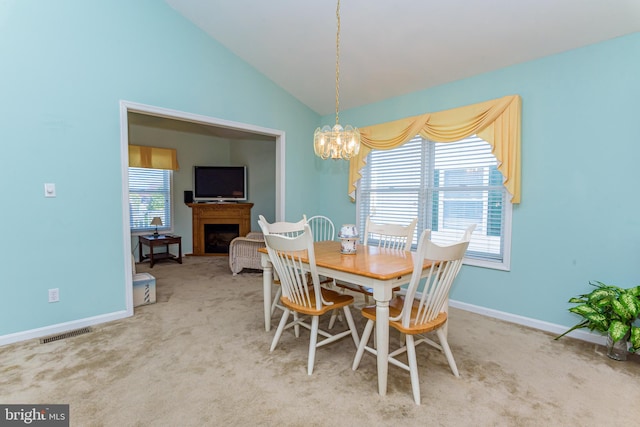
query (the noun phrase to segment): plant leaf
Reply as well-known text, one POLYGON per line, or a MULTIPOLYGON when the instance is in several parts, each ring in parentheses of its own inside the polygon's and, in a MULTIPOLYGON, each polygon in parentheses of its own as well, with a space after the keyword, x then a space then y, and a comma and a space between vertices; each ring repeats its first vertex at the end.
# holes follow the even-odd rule
POLYGON ((611 302, 613 310, 617 314, 621 317, 621 320, 628 321, 635 317, 624 304, 620 301, 614 298, 611 302))
POLYGON ((640 297, 640 285, 638 286, 627 289, 627 293, 631 295, 636 297, 640 297))
POLYGON ((608 321, 605 315, 596 312, 594 313, 589 313, 583 316, 590 321, 589 322, 588 326, 591 330, 595 329, 602 332, 606 332, 609 327, 608 321))
POLYGON ((616 342, 624 338, 627 333, 630 329, 630 325, 617 320, 613 320, 609 327, 608 332, 614 342, 616 342))
POLYGON ((611 297, 614 298, 617 296, 615 291, 610 289, 604 289, 600 288, 592 292, 588 295, 588 299, 590 303, 594 303, 601 300, 605 298, 611 297))
POLYGON ((567 310, 571 312, 582 316, 585 317, 590 314, 599 314, 599 312, 590 305, 586 304, 582 304, 569 309, 567 310))
POLYGON ((581 327, 587 327, 592 330, 596 329, 603 332, 606 332, 609 326, 608 322, 607 317, 591 306, 587 304, 583 304, 578 306, 570 308, 569 311, 579 315, 585 318, 588 322, 587 324, 581 327))
POLYGON ((611 285, 607 285, 601 282, 597 281, 591 281, 590 284, 599 288, 608 289, 613 290, 619 293, 623 291, 623 289, 619 287, 611 285))
POLYGON ((560 335, 554 338, 554 340, 557 340, 561 338, 574 330, 586 327, 588 326, 589 322, 590 321, 587 320, 575 325, 560 335))
POLYGON ((630 351, 635 352, 639 350, 640 350, 640 327, 634 326, 633 325, 631 329, 630 340, 632 348, 631 347, 630 351))
POLYGON ((594 306, 598 312, 604 312, 610 309, 612 301, 615 299, 611 297, 609 298, 604 298, 599 300, 592 304, 593 308, 594 306))
POLYGON ((634 296, 628 293, 624 293, 619 298, 620 302, 630 314, 630 318, 636 318, 640 312, 640 301, 634 296))

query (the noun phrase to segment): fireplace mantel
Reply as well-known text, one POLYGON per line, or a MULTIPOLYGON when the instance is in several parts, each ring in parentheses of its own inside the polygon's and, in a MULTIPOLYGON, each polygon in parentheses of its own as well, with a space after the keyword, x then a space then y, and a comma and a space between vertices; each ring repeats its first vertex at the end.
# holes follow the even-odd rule
POLYGON ((187 205, 192 209, 192 233, 193 255, 200 256, 213 255, 205 252, 205 246, 204 225, 209 224, 237 224, 239 227, 239 236, 246 236, 251 230, 251 213, 252 203, 192 203, 187 205))

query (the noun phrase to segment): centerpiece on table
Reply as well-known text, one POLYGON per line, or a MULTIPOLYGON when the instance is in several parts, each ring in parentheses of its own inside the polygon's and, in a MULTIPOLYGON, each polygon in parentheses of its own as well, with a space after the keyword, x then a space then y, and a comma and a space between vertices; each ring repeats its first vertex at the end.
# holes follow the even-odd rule
POLYGON ((640 286, 624 289, 616 286, 608 285, 598 281, 594 281, 589 283, 596 288, 591 292, 571 298, 568 302, 579 305, 567 309, 571 312, 582 316, 583 320, 562 334, 555 338, 557 340, 575 329, 586 328, 607 334, 608 357, 618 360, 626 360, 627 352, 637 352, 640 348, 640 326, 633 325, 640 315, 640 286))

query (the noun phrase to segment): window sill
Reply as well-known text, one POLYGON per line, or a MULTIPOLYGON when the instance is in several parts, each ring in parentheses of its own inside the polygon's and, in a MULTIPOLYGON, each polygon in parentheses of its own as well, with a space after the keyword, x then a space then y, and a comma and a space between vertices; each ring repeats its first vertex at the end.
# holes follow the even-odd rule
POLYGON ((495 261, 481 260, 479 259, 465 258, 462 264, 466 265, 478 267, 498 270, 505 271, 510 271, 510 265, 508 261, 499 262, 495 261))

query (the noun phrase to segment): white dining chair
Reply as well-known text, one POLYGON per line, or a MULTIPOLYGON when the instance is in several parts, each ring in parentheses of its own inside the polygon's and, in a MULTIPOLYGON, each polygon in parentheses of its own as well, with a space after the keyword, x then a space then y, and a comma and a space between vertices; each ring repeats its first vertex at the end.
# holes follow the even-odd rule
MULTIPOLYGON (((452 243, 458 243, 468 241, 470 242, 473 232, 477 226, 475 223, 468 226, 464 231, 460 239, 452 243)), ((442 328, 446 336, 448 336, 448 320, 442 328)), ((398 295, 406 295, 406 290, 404 287, 397 292, 398 295)), ((445 303, 444 309, 448 314, 448 306, 449 308, 448 299, 445 303)), ((401 340, 405 338, 402 335, 401 340)))
POLYGON ((320 215, 316 215, 308 218, 307 222, 310 227, 315 241, 320 241, 335 240, 335 228, 334 224, 331 219, 325 216, 320 215))
MULTIPOLYGON (((311 229, 315 241, 320 241, 335 240, 335 226, 331 219, 325 216, 320 215, 316 215, 308 218, 308 223, 311 229)), ((335 279, 322 276, 320 276, 320 280, 321 284, 329 285, 331 287, 336 288, 337 285, 335 279)), ((329 324, 328 329, 332 329, 337 318, 342 321, 341 316, 339 311, 334 311, 331 317, 329 324)))
POLYGON ((470 241, 472 236, 473 231, 474 231, 477 226, 477 224, 473 223, 475 224, 472 224, 466 228, 461 239, 461 241, 470 241))
MULTIPOLYGON (((258 223, 264 235, 271 234, 276 234, 290 237, 294 237, 304 232, 304 227, 307 222, 305 214, 299 222, 288 222, 282 221, 270 223, 265 219, 263 215, 259 215, 258 223)), ((282 288, 278 286, 276 293, 272 301, 271 308, 271 314, 272 316, 276 308, 283 310, 285 309, 280 303, 280 298, 282 294, 282 288)), ((277 271, 274 275, 274 284, 279 285, 281 280, 278 278, 277 271)), ((296 337, 299 331, 296 327, 296 337)))
MULTIPOLYGON (((335 240, 335 227, 333 222, 328 217, 320 215, 315 215, 308 218, 307 222, 309 225, 315 242, 320 241, 331 241, 335 240)), ((322 276, 321 275, 320 280, 322 284, 326 284, 335 287, 335 279, 322 276)))
MULTIPOLYGON (((417 218, 414 218, 409 224, 405 226, 397 224, 381 224, 372 222, 369 216, 366 218, 365 229, 363 240, 363 244, 386 248, 410 251, 412 244, 414 232, 417 222, 417 218)), ((373 297, 373 290, 368 287, 341 281, 337 281, 335 285, 343 290, 348 290, 354 292, 364 294, 365 305, 370 303, 370 298, 373 297)), ((330 319, 329 328, 332 328, 336 320, 336 314, 330 319)), ((397 286, 393 292, 400 290, 397 286)))
MULTIPOLYGON (((468 226, 465 230, 462 236, 458 242, 470 242, 473 232, 477 226, 475 223, 468 226)), ((444 334, 448 337, 448 317, 447 321, 442 328, 444 334)), ((448 297, 445 303, 444 309, 448 314, 449 308, 449 302, 448 297)))
POLYGON ((307 369, 308 376, 312 374, 314 368, 316 349, 350 335, 357 349, 359 343, 359 339, 349 306, 354 302, 353 296, 342 294, 321 286, 315 261, 314 242, 310 227, 306 223, 303 233, 293 237, 275 234, 266 234, 265 239, 267 250, 272 264, 280 279, 282 292, 281 301, 284 311, 273 339, 270 350, 274 351, 285 329, 297 326, 301 326, 310 330, 310 338, 307 369), (341 309, 348 324, 347 330, 335 334, 319 329, 319 319, 321 315, 341 309), (308 268, 303 268, 302 254, 306 251, 308 268), (291 312, 299 314, 292 322, 287 323, 291 312), (311 283, 309 281, 307 271, 310 271, 311 283), (318 341, 319 335, 325 339, 318 341), (311 316, 311 324, 307 321, 311 316))
POLYGON ((262 230, 264 234, 277 234, 284 235, 290 237, 294 237, 300 234, 304 231, 304 226, 307 222, 305 214, 300 221, 296 222, 288 222, 282 221, 270 223, 265 219, 263 215, 259 215, 258 223, 262 230))
POLYGON ((412 246, 414 233, 418 218, 414 218, 408 225, 390 224, 387 223, 383 224, 373 222, 370 217, 366 217, 365 230, 363 237, 363 244, 393 249, 398 249, 410 251, 412 246))
MULTIPOLYGON (((444 353, 450 368, 457 378, 459 373, 445 334, 442 328, 447 323, 447 313, 444 309, 452 285, 460 270, 464 256, 469 244, 469 240, 447 246, 440 246, 430 241, 430 230, 426 230, 421 234, 415 255, 414 268, 407 291, 406 296, 396 296, 389 304, 389 326, 399 331, 405 337, 398 349, 389 352, 388 362, 410 372, 413 396, 416 404, 420 404, 420 386, 417 367, 416 346, 425 343, 435 347, 444 353), (432 262, 427 279, 421 279, 424 259, 432 262), (437 343, 423 334, 436 331, 439 343, 437 343), (397 357, 407 352, 407 364, 397 357), (422 292, 417 292, 420 286, 422 292)), ((362 315, 368 319, 352 366, 353 371, 357 369, 365 351, 377 354, 375 346, 369 348, 368 343, 376 321, 376 306, 369 306, 361 310, 362 315)))
MULTIPOLYGON (((414 233, 418 218, 414 218, 408 225, 390 224, 381 224, 372 222, 368 216, 365 225, 365 231, 363 235, 363 244, 399 250, 410 251, 412 245, 414 233)), ((363 294, 365 298, 365 303, 369 304, 369 298, 373 296, 372 289, 367 287, 344 282, 337 282, 336 286, 344 289, 363 294)), ((397 287, 394 291, 400 290, 397 287)))

